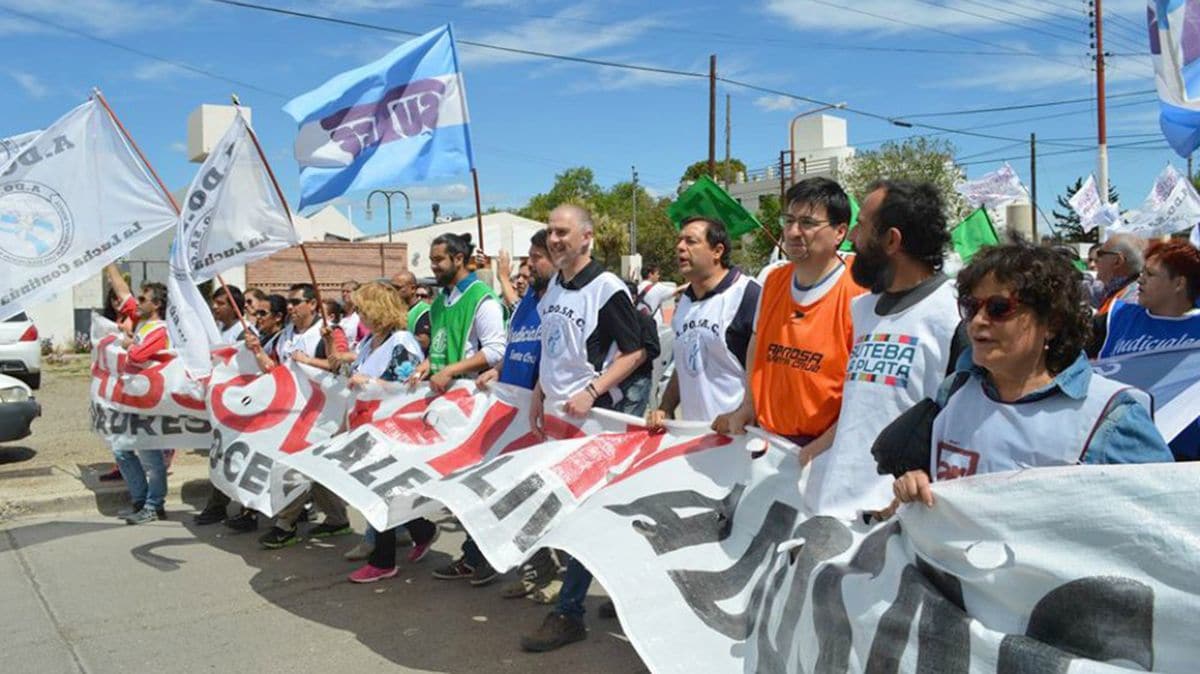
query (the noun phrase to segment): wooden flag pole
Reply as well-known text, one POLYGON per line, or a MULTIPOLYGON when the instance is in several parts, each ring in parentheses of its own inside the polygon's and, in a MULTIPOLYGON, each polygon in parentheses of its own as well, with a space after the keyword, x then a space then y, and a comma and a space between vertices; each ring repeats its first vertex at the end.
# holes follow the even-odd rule
POLYGON ((481 200, 477 170, 472 167, 471 172, 473 180, 474 194, 476 208, 477 222, 477 228, 479 239, 478 248, 481 253, 484 249, 483 224, 481 204, 481 200))
MULTIPOLYGON (((150 173, 179 217, 181 209, 173 196, 167 188, 165 184, 149 162, 146 157, 120 120, 104 98, 100 90, 96 87, 93 91, 96 98, 117 126, 123 136, 137 155, 144 166, 150 173)), ((238 308, 228 287, 218 273, 216 278, 226 295, 227 299, 242 325, 244 330, 248 332, 249 328, 242 313, 238 308)))

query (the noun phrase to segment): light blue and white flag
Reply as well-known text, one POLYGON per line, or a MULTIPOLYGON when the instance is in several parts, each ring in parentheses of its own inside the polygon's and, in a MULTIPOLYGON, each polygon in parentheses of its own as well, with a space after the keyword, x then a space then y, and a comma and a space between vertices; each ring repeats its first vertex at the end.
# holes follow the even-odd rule
POLYGON ((1139 388, 1150 394, 1153 400, 1155 424, 1169 442, 1190 426, 1196 424, 1200 408, 1200 348, 1185 347, 1181 348, 1155 350, 1098 360, 1092 364, 1095 371, 1114 380, 1139 388))
POLYGON ((328 201, 350 191, 407 184, 465 173, 473 167, 466 97, 451 28, 448 24, 404 44, 377 61, 336 76, 318 88, 292 100, 282 108, 300 124, 294 152, 301 167, 301 209, 328 201))
POLYGON ((1181 157, 1186 157, 1200 146, 1200 0, 1148 0, 1147 17, 1150 48, 1155 67, 1157 89, 1160 101, 1160 125, 1166 140, 1181 157))

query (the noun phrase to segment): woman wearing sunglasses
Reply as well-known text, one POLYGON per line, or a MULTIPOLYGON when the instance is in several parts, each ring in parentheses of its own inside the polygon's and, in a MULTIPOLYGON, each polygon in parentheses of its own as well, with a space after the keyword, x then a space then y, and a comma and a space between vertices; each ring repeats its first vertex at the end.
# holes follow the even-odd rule
MULTIPOLYGON (((898 502, 920 501, 933 506, 930 482, 1033 467, 1080 464, 1171 462, 1173 457, 1149 416, 1147 394, 1093 373, 1083 349, 1090 333, 1090 314, 1073 266, 1053 250, 1022 243, 985 248, 957 276, 960 313, 967 326, 971 347, 960 359, 955 373, 939 388, 923 453, 907 454, 910 465, 899 471, 882 459, 880 464, 899 476, 893 487, 898 502)), ((882 434, 873 451, 880 458, 880 446, 906 419, 902 417, 882 434)))
POLYGON ((263 350, 269 353, 273 353, 278 339, 286 322, 288 305, 287 300, 284 296, 277 294, 270 294, 262 301, 254 313, 256 324, 263 350))

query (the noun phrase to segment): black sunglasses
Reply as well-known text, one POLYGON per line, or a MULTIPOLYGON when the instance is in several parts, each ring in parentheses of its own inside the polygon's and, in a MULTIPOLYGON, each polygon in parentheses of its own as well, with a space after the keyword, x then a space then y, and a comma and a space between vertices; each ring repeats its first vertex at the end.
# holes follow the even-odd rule
POLYGON ((962 319, 966 321, 972 320, 982 307, 985 311, 987 318, 992 321, 997 321, 1001 322, 1009 320, 1014 317, 1021 303, 1018 298, 994 295, 984 299, 980 299, 971 296, 959 298, 958 302, 959 312, 962 319))
POLYGON ((253 313, 256 317, 261 318, 270 315, 270 312, 263 310, 257 310, 253 313))
POLYGON ((290 306, 298 306, 308 301, 309 300, 305 300, 296 298, 289 298, 286 303, 290 306))

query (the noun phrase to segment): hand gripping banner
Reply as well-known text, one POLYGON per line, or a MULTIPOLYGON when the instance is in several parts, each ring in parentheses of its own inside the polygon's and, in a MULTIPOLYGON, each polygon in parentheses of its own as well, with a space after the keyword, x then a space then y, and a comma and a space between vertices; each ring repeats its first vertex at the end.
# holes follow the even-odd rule
POLYGON ((305 491, 310 481, 280 462, 286 455, 304 451, 312 444, 326 441, 341 429, 351 397, 345 383, 337 375, 299 364, 279 365, 266 374, 261 373, 251 352, 243 346, 214 351, 215 362, 207 399, 214 427, 210 455, 210 478, 214 486, 239 503, 272 516, 305 491))
POLYGON ((121 336, 114 323, 93 314, 93 347, 90 390, 90 407, 93 429, 114 450, 208 448, 212 440, 212 431, 204 401, 204 382, 190 378, 182 362, 173 350, 162 351, 143 364, 132 363, 120 342, 121 336))

